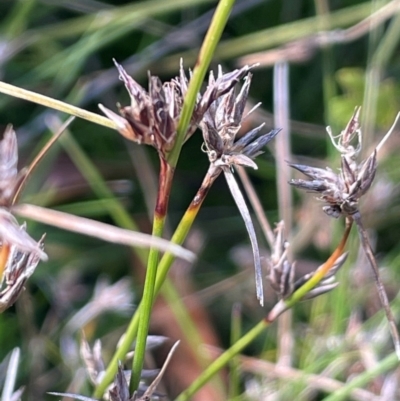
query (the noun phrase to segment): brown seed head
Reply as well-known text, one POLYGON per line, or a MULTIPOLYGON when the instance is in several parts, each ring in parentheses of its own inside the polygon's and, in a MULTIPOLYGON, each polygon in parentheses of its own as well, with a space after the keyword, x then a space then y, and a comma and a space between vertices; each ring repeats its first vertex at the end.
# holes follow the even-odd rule
POLYGON ((269 276, 268 276, 271 286, 277 294, 280 299, 284 299, 293 293, 294 284, 295 264, 288 261, 287 256, 287 252, 289 244, 284 237, 285 228, 283 220, 277 224, 275 231, 275 239, 269 263, 269 276))
POLYGON ((335 147, 341 154, 341 167, 338 174, 329 168, 323 169, 297 164, 289 163, 289 165, 306 175, 311 180, 294 179, 290 181, 290 185, 309 191, 319 193, 319 199, 327 203, 328 206, 323 207, 324 212, 330 216, 337 218, 341 215, 353 215, 358 209, 358 203, 360 199, 369 189, 374 179, 377 166, 376 154, 376 150, 365 160, 359 163, 355 160, 361 149, 362 139, 359 123, 359 119, 360 107, 356 109, 346 128, 339 136, 337 143, 336 143, 329 127, 327 131, 335 147), (351 143, 356 139, 358 144, 354 147, 351 143))
MULTIPOLYGON (((129 140, 153 146, 164 156, 173 148, 175 142, 178 124, 189 82, 181 64, 179 76, 163 84, 158 77, 149 75, 149 88, 148 92, 127 74, 123 67, 115 62, 119 71, 120 77, 129 93, 132 105, 119 108, 120 116, 101 105, 98 106, 107 116, 117 124, 119 132, 129 140)), ((200 123, 205 113, 213 102, 225 94, 248 72, 251 67, 247 66, 226 74, 219 73, 217 80, 211 72, 208 85, 203 95, 198 94, 194 110, 185 139, 186 140, 192 135, 200 123)))

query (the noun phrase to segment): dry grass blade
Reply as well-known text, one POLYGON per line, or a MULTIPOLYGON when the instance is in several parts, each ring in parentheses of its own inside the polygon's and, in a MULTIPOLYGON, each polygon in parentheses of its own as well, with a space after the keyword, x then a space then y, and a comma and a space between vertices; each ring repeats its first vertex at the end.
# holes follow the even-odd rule
POLYGON ((396 116, 395 120, 388 132, 386 133, 384 137, 377 146, 376 148, 377 154, 386 142, 393 132, 400 118, 400 114, 399 112, 396 116))
POLYGON ((181 341, 177 341, 170 350, 162 368, 155 379, 154 380, 150 385, 144 394, 138 401, 146 401, 151 399, 151 397, 162 378, 174 353, 180 342, 181 341))
POLYGON ((58 130, 56 134, 51 138, 41 150, 31 163, 26 171, 24 176, 17 189, 12 201, 12 205, 16 203, 21 192, 28 178, 29 178, 33 171, 43 158, 49 150, 56 142, 59 138, 65 131, 67 128, 73 121, 76 117, 69 117, 65 122, 58 130))
POLYGON ((166 252, 170 252, 183 259, 193 262, 196 256, 191 252, 179 246, 161 238, 156 238, 149 235, 112 226, 108 224, 69 214, 28 204, 22 204, 12 208, 13 212, 23 217, 28 218, 46 224, 78 233, 101 239, 108 242, 121 244, 130 246, 147 247, 154 247, 166 252))
POLYGON ((63 102, 16 86, 0 81, 0 92, 8 95, 30 101, 53 109, 58 110, 95 123, 109 128, 116 129, 116 124, 111 120, 102 116, 68 104, 63 102))
POLYGON ((342 43, 350 43, 366 35, 384 23, 398 13, 400 6, 399 1, 391 1, 384 6, 380 8, 374 13, 358 23, 346 29, 337 29, 315 33, 286 43, 282 46, 269 50, 253 53, 245 56, 238 59, 237 65, 240 66, 251 64, 257 62, 261 67, 272 66, 280 62, 303 62, 313 57, 318 49, 323 48, 329 45, 336 45, 342 43))
POLYGON ((9 363, 7 368, 7 372, 3 389, 2 394, 1 401, 7 401, 14 400, 13 394, 15 385, 18 368, 19 359, 20 355, 20 349, 15 347, 11 354, 9 363))
POLYGON ((256 235, 249 211, 243 196, 239 187, 232 173, 228 168, 224 168, 224 174, 228 185, 232 195, 237 205, 243 219, 250 238, 253 253, 255 269, 255 273, 256 289, 257 298, 263 307, 264 302, 262 273, 259 250, 256 235))
POLYGON ((77 394, 69 393, 50 392, 46 393, 50 395, 58 396, 71 398, 83 401, 99 401, 93 398, 77 394))
POLYGON ((393 340, 396 353, 400 362, 400 339, 396 324, 396 322, 391 309, 387 294, 381 279, 379 271, 379 268, 372 250, 369 239, 362 222, 361 216, 359 212, 358 212, 351 216, 356 224, 362 246, 372 268, 377 289, 380 300, 385 312, 389 325, 390 332, 393 340))

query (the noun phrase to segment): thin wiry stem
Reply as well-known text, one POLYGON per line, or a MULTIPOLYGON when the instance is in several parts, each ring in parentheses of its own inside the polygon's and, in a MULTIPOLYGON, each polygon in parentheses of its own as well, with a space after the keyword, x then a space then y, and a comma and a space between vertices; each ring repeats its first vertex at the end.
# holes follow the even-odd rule
POLYGON ((261 267, 259 250, 256 235, 249 211, 243 196, 239 187, 232 173, 229 168, 224 167, 223 169, 226 180, 233 197, 237 205, 243 219, 250 238, 253 254, 255 267, 255 271, 256 291, 257 298, 260 302, 261 306, 263 306, 264 302, 262 271, 261 267))
POLYGON ((75 117, 71 116, 66 120, 52 137, 41 150, 28 167, 28 169, 15 194, 12 201, 12 205, 16 203, 24 187, 27 180, 30 176, 34 170, 49 150, 58 140, 72 122, 74 121, 75 117))
POLYGON ((386 291, 382 282, 379 271, 379 268, 372 250, 368 236, 362 222, 361 215, 358 211, 350 217, 356 224, 362 246, 372 268, 378 293, 380 300, 385 312, 389 325, 390 332, 393 340, 396 353, 399 360, 400 360, 400 339, 398 331, 396 326, 396 322, 392 312, 390 306, 386 291))
MULTIPOLYGON (((290 173, 286 161, 291 159, 290 145, 289 106, 289 65, 286 61, 275 64, 274 71, 274 120, 275 126, 280 127, 282 130, 279 136, 275 139, 275 145, 276 155, 275 159, 276 165, 276 177, 278 198, 279 220, 284 220, 286 229, 285 237, 290 241, 290 237, 292 222, 292 211, 293 209, 291 188, 287 184, 290 178, 290 173)), ((290 311, 279 319, 278 324, 277 338, 278 346, 278 364, 285 366, 291 366, 294 341, 292 330, 292 313, 290 311)), ((288 251, 290 254, 290 247, 288 251)))

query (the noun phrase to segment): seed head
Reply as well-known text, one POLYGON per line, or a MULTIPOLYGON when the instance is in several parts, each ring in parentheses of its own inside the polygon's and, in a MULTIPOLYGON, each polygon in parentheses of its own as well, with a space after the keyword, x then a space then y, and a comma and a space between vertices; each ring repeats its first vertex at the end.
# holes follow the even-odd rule
MULTIPOLYGON (((263 153, 262 148, 272 139, 276 136, 280 129, 274 130, 267 134, 258 135, 263 125, 252 130, 236 142, 236 136, 241 127, 243 116, 251 82, 251 74, 248 74, 240 91, 237 95, 234 87, 213 102, 205 113, 200 125, 204 140, 204 149, 208 156, 214 174, 224 173, 228 186, 242 216, 251 241, 255 268, 256 290, 258 300, 263 306, 263 280, 258 245, 254 227, 246 203, 239 187, 233 175, 233 166, 249 166, 257 170, 257 166, 253 160, 257 155, 263 153)), ((220 69, 219 76, 223 76, 220 69)))
MULTIPOLYGON (((128 383, 131 375, 131 370, 124 370, 121 361, 118 365, 118 370, 113 383, 107 392, 104 396, 105 399, 110 399, 110 401, 150 401, 154 398, 159 399, 162 395, 156 392, 156 388, 159 384, 179 343, 179 340, 172 347, 161 369, 159 370, 144 370, 140 373, 142 378, 152 378, 152 382, 148 385, 141 382, 138 389, 134 394, 130 395, 129 387, 128 383)), ((101 382, 104 372, 104 364, 101 355, 101 342, 97 340, 92 351, 85 338, 83 338, 81 346, 81 354, 90 378, 92 382, 96 385, 101 382)), ((68 397, 74 399, 89 401, 99 401, 95 399, 78 394, 49 392, 49 394, 54 395, 68 397)), ((154 343, 152 336, 148 336, 148 343, 154 343)), ((159 338, 155 340, 160 345, 159 338)))
MULTIPOLYGON (((131 100, 131 106, 119 107, 120 116, 101 105, 98 106, 107 116, 117 124, 119 132, 125 137, 140 144, 143 143, 155 147, 163 157, 173 148, 175 142, 178 124, 189 82, 181 64, 179 76, 168 82, 162 83, 158 77, 149 74, 149 90, 147 91, 128 75, 121 65, 115 62, 119 72, 120 77, 129 93, 131 100)), ((204 114, 214 101, 229 91, 248 71, 252 67, 246 66, 231 73, 220 75, 216 81, 211 72, 208 85, 204 95, 198 94, 195 107, 185 139, 189 138, 197 128, 204 114)))
POLYGON ((297 164, 289 163, 289 165, 306 175, 311 180, 293 179, 289 183, 296 187, 320 194, 319 199, 327 203, 328 206, 323 207, 324 212, 330 216, 337 218, 342 215, 353 215, 358 209, 358 203, 360 199, 369 189, 374 179, 377 166, 377 152, 376 148, 367 159, 359 163, 356 160, 362 146, 362 139, 359 119, 360 107, 356 109, 345 130, 340 133, 337 144, 328 126, 327 131, 335 147, 341 154, 341 167, 338 174, 329 168, 323 169, 297 164), (355 139, 357 143, 356 148, 351 144, 355 139))
POLYGON ((251 167, 257 170, 257 166, 253 160, 257 156, 263 153, 262 148, 272 139, 276 136, 280 129, 274 130, 267 134, 258 135, 264 125, 263 124, 247 133, 240 139, 235 142, 237 134, 241 128, 242 120, 255 109, 250 111, 247 115, 243 116, 251 82, 252 75, 250 73, 244 78, 244 83, 238 95, 236 95, 234 87, 225 95, 218 98, 209 108, 205 114, 200 126, 202 130, 206 152, 208 155, 210 162, 219 167, 231 167, 235 165, 239 165, 251 167))
MULTIPOLYGON (((271 286, 277 294, 280 299, 285 299, 289 297, 315 274, 315 270, 295 280, 295 262, 288 261, 288 252, 289 244, 284 237, 284 222, 282 221, 277 224, 275 231, 275 239, 274 244, 269 262, 269 279, 271 286)), ((316 287, 315 287, 304 296, 302 300, 310 299, 330 291, 338 285, 334 277, 336 273, 344 263, 347 257, 347 253, 343 253, 336 261, 329 271, 316 287)))
POLYGON ((295 264, 288 261, 287 256, 287 251, 290 244, 285 240, 284 235, 285 230, 283 220, 276 225, 275 231, 274 229, 275 238, 271 255, 269 262, 269 277, 270 284, 281 300, 293 293, 294 284, 295 264))

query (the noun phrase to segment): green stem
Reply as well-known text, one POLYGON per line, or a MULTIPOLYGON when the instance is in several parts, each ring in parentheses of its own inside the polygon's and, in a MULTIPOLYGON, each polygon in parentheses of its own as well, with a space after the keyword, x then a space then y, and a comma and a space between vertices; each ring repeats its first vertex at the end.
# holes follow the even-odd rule
MULTIPOLYGON (((235 397, 239 397, 240 385, 240 362, 237 356, 231 360, 230 365, 229 385, 229 389, 228 393, 229 395, 229 399, 234 399, 235 397)), ((241 304, 235 303, 232 310, 231 317, 231 344, 235 344, 239 340, 241 336, 242 326, 242 320, 241 315, 242 311, 241 304)))
MULTIPOLYGON (((164 263, 159 265, 160 275, 157 274, 158 251, 151 250, 149 256, 143 298, 143 302, 134 315, 130 323, 123 342, 113 358, 102 381, 94 392, 96 397, 102 396, 106 386, 111 380, 116 371, 116 363, 129 347, 137 330, 138 335, 133 364, 133 369, 130 386, 130 390, 135 390, 138 386, 142 369, 151 311, 154 299, 166 277, 175 256, 168 253, 163 256, 164 263)), ((177 163, 197 97, 216 47, 219 41, 235 0, 221 0, 219 3, 199 54, 198 60, 193 72, 185 99, 177 131, 177 137, 173 148, 168 156, 168 161, 161 158, 161 167, 166 166, 170 169, 172 182, 173 171, 177 163)), ((166 184, 164 190, 160 185, 155 216, 153 224, 153 235, 161 235, 163 229, 167 207, 170 187, 166 184)), ((200 190, 200 199, 197 194, 171 240, 183 241, 187 234, 203 200, 200 190)), ((162 174, 160 170, 160 184, 163 185, 162 174)))
POLYGON ((326 398, 324 398, 324 401, 339 401, 348 400, 351 393, 355 389, 364 387, 374 379, 379 376, 384 374, 390 370, 396 368, 399 362, 396 353, 392 353, 383 360, 378 364, 372 368, 362 373, 347 383, 340 389, 326 398))
POLYGON ((177 136, 175 145, 168 157, 168 160, 171 165, 175 166, 179 157, 181 147, 185 139, 186 132, 194 109, 198 93, 204 80, 207 71, 228 19, 235 0, 220 0, 199 53, 197 59, 185 98, 177 131, 177 136))
MULTIPOLYGON (((177 163, 187 130, 195 105, 198 93, 202 84, 216 47, 219 41, 229 16, 235 0, 220 0, 205 38, 197 60, 184 102, 177 130, 177 135, 174 146, 169 155, 167 160, 161 159, 161 167, 166 166, 171 168, 171 180, 172 182, 173 171, 177 163)), ((158 250, 150 250, 145 283, 137 340, 133 363, 133 370, 130 385, 130 390, 135 391, 138 387, 144 359, 146 343, 151 312, 154 298, 158 257, 158 250)), ((163 230, 168 201, 170 186, 166 184, 164 188, 160 187, 153 226, 153 234, 157 236, 161 235, 163 230)), ((162 179, 162 172, 160 172, 160 185, 164 182, 162 179)), ((166 270, 165 275, 169 269, 170 264, 166 270)))
POLYGON ((187 401, 204 385, 217 373, 225 366, 240 352, 248 345, 266 328, 275 321, 280 314, 300 301, 304 296, 308 292, 318 284, 323 278, 335 262, 338 257, 343 253, 343 249, 345 245, 352 225, 348 224, 342 239, 338 246, 322 267, 316 271, 314 275, 288 299, 279 301, 268 315, 268 317, 259 323, 216 359, 190 386, 175 399, 175 401, 187 401))
MULTIPOLYGON (((156 279, 157 275, 157 268, 159 260, 159 250, 155 248, 150 248, 143 293, 139 327, 133 362, 131 379, 130 384, 130 388, 131 394, 138 389, 145 356, 147 338, 154 299, 156 279)), ((160 156, 160 172, 159 187, 153 223, 152 235, 156 237, 161 237, 163 233, 172 181, 174 173, 174 169, 160 156)))
MULTIPOLYGON (((204 179, 202 184, 181 220, 171 239, 171 243, 182 244, 186 237, 211 186, 220 173, 220 170, 217 171, 211 166, 204 179)), ((142 303, 140 303, 133 316, 126 331, 124 338, 108 366, 101 382, 96 388, 94 392, 94 398, 100 398, 104 393, 108 384, 112 381, 117 369, 118 361, 123 359, 129 350, 133 340, 137 334, 139 323, 142 313, 142 303)), ((154 298, 158 294, 166 278, 170 268, 175 258, 171 253, 165 253, 160 262, 157 269, 157 274, 154 292, 154 298)))
POLYGON ((271 323, 266 320, 262 320, 231 347, 222 354, 213 362, 209 366, 190 386, 175 399, 175 401, 187 401, 217 373, 225 366, 237 355, 257 337, 261 334, 263 330, 267 328, 271 323))

